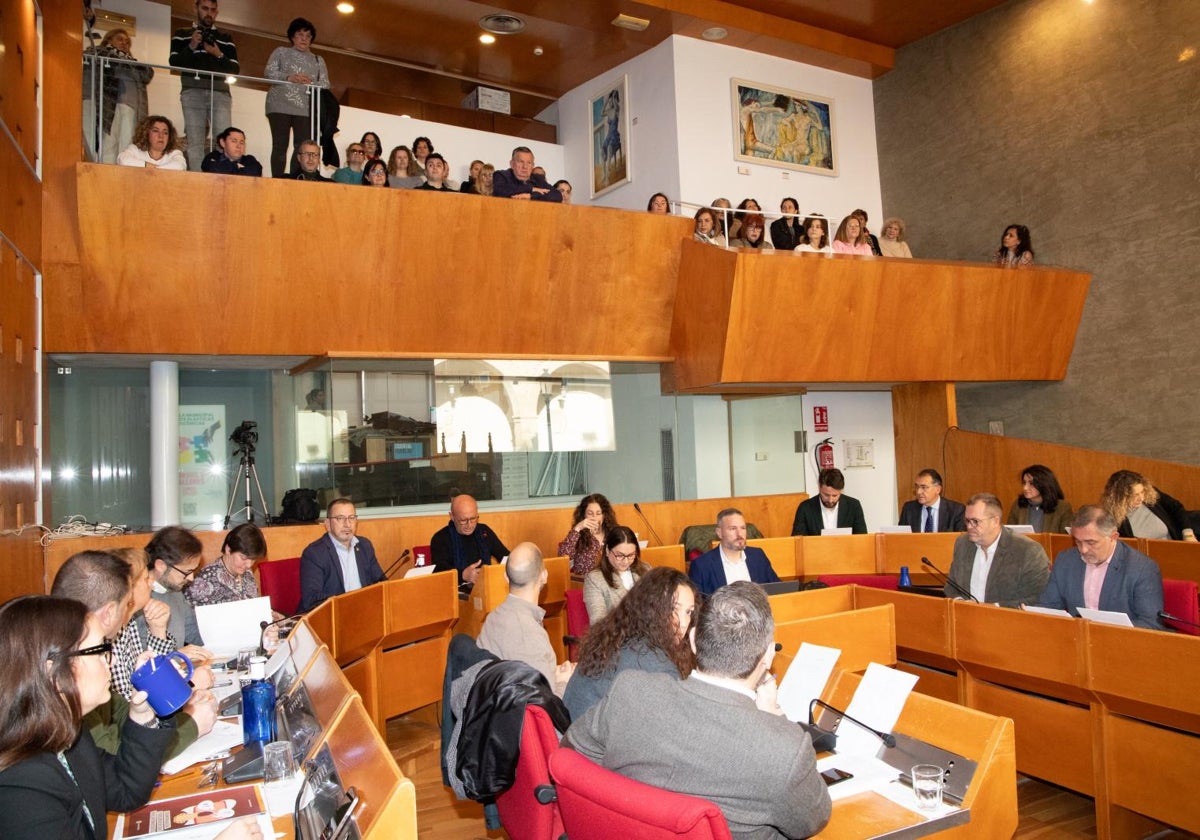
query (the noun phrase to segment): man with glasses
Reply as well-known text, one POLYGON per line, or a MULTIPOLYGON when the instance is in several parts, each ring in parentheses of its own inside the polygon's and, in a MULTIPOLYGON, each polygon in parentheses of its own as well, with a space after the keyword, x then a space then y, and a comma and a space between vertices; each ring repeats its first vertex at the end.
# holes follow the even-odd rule
POLYGON ((460 586, 469 589, 474 585, 483 565, 508 556, 509 551, 491 529, 479 522, 477 501, 469 495, 456 493, 451 496, 450 520, 447 526, 435 533, 431 539, 431 554, 435 572, 447 571, 453 569, 457 571, 460 586))
POLYGON ((366 154, 363 145, 358 142, 352 142, 347 148, 347 166, 337 169, 332 176, 332 181, 344 184, 357 185, 362 185, 362 173, 366 160, 366 154))
POLYGON ((1014 533, 1002 524, 1003 508, 999 499, 992 494, 982 493, 971 497, 966 507, 965 522, 967 533, 956 538, 948 582, 944 588, 945 597, 966 599, 967 591, 976 602, 997 604, 1007 607, 1018 607, 1023 604, 1037 604, 1050 576, 1050 565, 1048 555, 1040 544, 1022 535, 1014 533))
POLYGON ((913 486, 915 499, 904 503, 899 520, 899 525, 908 525, 913 532, 927 533, 964 531, 964 505, 956 501, 942 497, 942 477, 935 469, 930 468, 923 470, 918 474, 913 486))
POLYGON ((384 581, 386 577, 376 558, 375 550, 369 540, 355 536, 358 519, 354 502, 340 497, 329 504, 325 521, 327 534, 306 547, 301 555, 300 570, 301 597, 299 611, 307 612, 331 597, 384 581))
POLYGON ((225 77, 241 72, 236 47, 230 34, 217 28, 215 24, 218 13, 218 0, 195 0, 196 20, 189 26, 176 30, 172 36, 169 63, 172 67, 201 72, 182 72, 180 101, 183 112, 189 170, 200 171, 209 136, 214 138, 231 124, 231 94, 225 77))
POLYGON ((320 172, 320 147, 318 143, 310 139, 301 142, 296 151, 296 157, 299 168, 290 178, 296 180, 324 182, 328 182, 332 179, 323 176, 320 172))
MULTIPOLYGON (((202 647, 204 643, 197 624, 194 607, 183 594, 184 590, 202 564, 202 545, 199 539, 187 529, 171 526, 157 531, 145 548, 148 564, 152 599, 164 603, 170 608, 169 633, 180 645, 202 647)), ((190 656, 190 652, 185 647, 184 652, 190 656)))

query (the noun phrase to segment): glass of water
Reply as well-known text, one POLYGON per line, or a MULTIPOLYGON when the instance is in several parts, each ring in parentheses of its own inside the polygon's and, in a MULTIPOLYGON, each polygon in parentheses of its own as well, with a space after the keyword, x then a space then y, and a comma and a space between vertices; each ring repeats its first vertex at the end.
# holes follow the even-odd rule
POLYGON ((936 810, 941 803, 944 778, 944 771, 939 765, 919 764, 912 767, 911 772, 913 790, 916 798, 916 802, 918 810, 936 810))

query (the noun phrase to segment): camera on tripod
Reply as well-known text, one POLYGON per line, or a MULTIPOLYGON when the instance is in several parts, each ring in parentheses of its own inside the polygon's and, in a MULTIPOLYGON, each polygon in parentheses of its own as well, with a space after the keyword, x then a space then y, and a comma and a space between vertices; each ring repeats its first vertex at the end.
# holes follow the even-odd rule
POLYGON ((259 439, 259 433, 256 429, 257 425, 257 421, 245 420, 236 428, 232 432, 229 439, 238 446, 237 451, 253 452, 259 439))

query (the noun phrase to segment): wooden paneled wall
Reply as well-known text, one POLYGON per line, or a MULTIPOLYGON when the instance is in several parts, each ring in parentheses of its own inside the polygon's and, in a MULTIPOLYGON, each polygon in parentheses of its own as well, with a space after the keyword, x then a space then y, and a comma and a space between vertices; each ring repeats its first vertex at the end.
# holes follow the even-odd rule
MULTIPOLYGON (((34 3, 30 0, 18 0, 7 4, 0 18, 0 42, 5 46, 0 52, 0 118, 16 142, 16 146, 31 165, 36 165, 39 128, 37 100, 38 94, 37 82, 41 57, 34 3)), ((79 8, 75 7, 76 19, 78 27, 79 8)), ((76 100, 78 109, 78 87, 76 100)))

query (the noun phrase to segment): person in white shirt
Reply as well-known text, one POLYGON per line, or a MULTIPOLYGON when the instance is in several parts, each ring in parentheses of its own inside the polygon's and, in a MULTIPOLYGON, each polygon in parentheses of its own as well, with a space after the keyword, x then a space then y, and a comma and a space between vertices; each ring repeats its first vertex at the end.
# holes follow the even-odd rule
POLYGON ((178 135, 172 123, 165 116, 151 115, 142 121, 135 132, 132 143, 117 156, 117 164, 123 166, 153 168, 180 171, 185 171, 187 167, 186 159, 178 143, 178 135))

